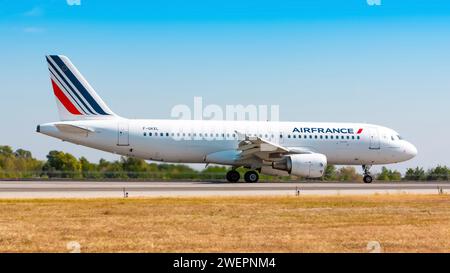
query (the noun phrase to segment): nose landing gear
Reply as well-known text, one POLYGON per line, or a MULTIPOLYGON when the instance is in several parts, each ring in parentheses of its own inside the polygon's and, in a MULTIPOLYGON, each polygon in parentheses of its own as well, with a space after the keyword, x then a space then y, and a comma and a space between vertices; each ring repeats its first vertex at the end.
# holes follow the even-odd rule
POLYGON ((370 171, 371 165, 362 165, 363 170, 364 174, 364 175, 363 179, 364 183, 372 183, 373 179, 372 174, 371 176, 370 171))

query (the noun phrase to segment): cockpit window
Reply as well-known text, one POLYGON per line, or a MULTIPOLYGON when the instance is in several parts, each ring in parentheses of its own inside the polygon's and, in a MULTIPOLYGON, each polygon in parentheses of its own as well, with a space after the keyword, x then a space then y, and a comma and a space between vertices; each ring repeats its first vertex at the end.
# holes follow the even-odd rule
POLYGON ((394 136, 391 136, 391 140, 394 141, 395 141, 395 140, 394 136))
POLYGON ((400 140, 404 139, 399 135, 397 135, 398 139, 400 140))

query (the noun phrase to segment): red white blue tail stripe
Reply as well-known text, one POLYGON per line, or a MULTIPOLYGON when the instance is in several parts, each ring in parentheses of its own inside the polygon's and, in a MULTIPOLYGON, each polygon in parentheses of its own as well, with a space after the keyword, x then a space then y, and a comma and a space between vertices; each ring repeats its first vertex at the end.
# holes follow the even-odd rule
POLYGON ((46 57, 51 78, 52 85, 56 98, 70 115, 79 116, 110 116, 114 114, 102 100, 95 91, 84 78, 67 57, 56 55, 48 55, 46 57))

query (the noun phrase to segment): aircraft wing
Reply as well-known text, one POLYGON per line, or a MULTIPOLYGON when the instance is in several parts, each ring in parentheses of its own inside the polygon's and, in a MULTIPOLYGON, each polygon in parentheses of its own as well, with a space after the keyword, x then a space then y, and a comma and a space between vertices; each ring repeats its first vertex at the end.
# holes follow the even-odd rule
POLYGON ((275 161, 287 154, 292 154, 313 153, 307 149, 299 148, 291 149, 258 137, 244 136, 244 139, 240 142, 237 149, 241 152, 239 156, 239 160, 245 160, 250 159, 255 157, 262 160, 271 161, 275 161))

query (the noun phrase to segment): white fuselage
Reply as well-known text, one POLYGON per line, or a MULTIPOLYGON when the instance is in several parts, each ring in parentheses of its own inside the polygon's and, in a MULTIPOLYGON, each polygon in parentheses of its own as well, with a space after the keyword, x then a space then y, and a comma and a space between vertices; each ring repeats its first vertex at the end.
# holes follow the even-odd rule
POLYGON ((411 159, 417 154, 416 148, 410 143, 401 139, 394 130, 381 126, 357 123, 282 122, 223 121, 183 120, 147 120, 116 118, 115 119, 68 121, 43 124, 38 127, 38 132, 73 143, 117 154, 158 161, 184 163, 214 163, 228 165, 252 165, 251 161, 238 164, 232 160, 240 153, 236 150, 240 141, 246 136, 256 136, 294 151, 307 151, 322 154, 326 156, 328 164, 357 165, 367 165, 397 163, 411 159), (81 131, 61 130, 57 125, 73 125, 87 130, 81 131))

